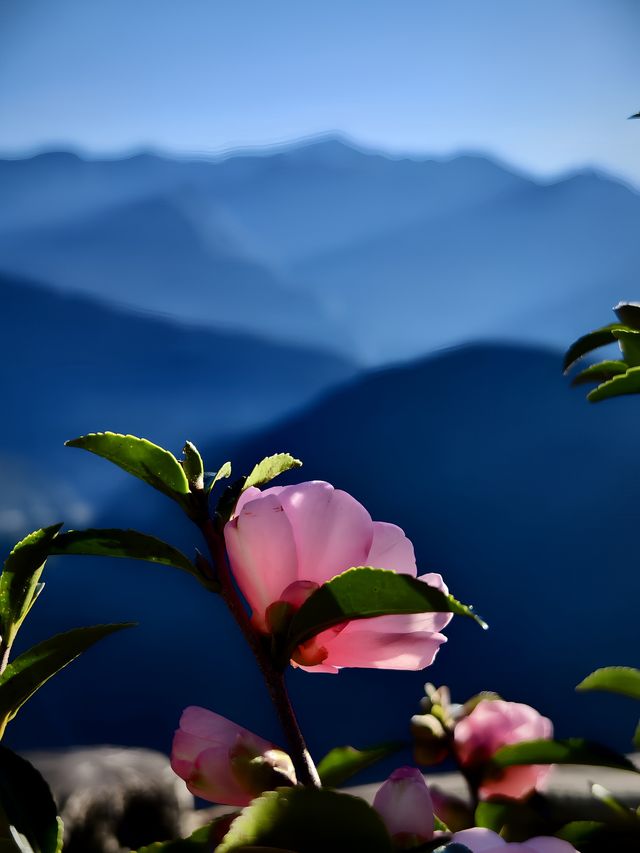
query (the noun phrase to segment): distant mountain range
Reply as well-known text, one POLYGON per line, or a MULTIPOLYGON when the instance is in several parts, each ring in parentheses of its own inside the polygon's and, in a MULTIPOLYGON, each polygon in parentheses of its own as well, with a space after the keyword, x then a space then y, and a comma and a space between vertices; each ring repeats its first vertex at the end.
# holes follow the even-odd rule
MULTIPOLYGON (((589 671, 604 664, 637 664, 640 630, 637 618, 636 508, 640 492, 640 463, 635 462, 640 401, 632 398, 593 408, 561 378, 559 357, 549 351, 524 347, 485 345, 461 348, 411 364, 360 377, 303 412, 236 444, 214 442, 204 454, 210 465, 231 457, 239 474, 264 455, 283 448, 303 458, 305 467, 289 479, 326 479, 360 497, 375 518, 399 523, 413 540, 421 569, 441 571, 455 596, 476 607, 492 626, 485 634, 474 624, 456 618, 434 667, 419 673, 346 671, 335 677, 292 672, 293 694, 316 752, 347 741, 360 745, 405 736, 426 679, 452 685, 456 699, 492 688, 510 699, 529 702, 554 719, 559 736, 586 735, 628 748, 638 710, 618 697, 575 695, 573 687, 589 671)), ((52 561, 47 603, 33 620, 39 634, 72 622, 135 619, 141 624, 127 636, 116 637, 69 670, 28 707, 13 729, 16 742, 126 741, 168 748, 170 734, 184 704, 204 704, 274 738, 279 734, 251 658, 224 607, 179 572, 135 563, 66 558, 52 561), (71 710, 65 722, 50 711, 64 702, 71 710)), ((128 525, 166 537, 192 553, 195 533, 168 501, 122 475, 123 492, 99 519, 104 526, 128 525)), ((91 477, 102 477, 109 464, 93 458, 91 477)))
POLYGON ((440 160, 396 158, 358 149, 340 139, 328 138, 271 151, 238 154, 215 160, 179 160, 147 153, 119 160, 87 160, 63 151, 0 163, 0 268, 36 278, 65 291, 81 292, 205 325, 258 333, 277 341, 312 342, 371 365, 418 357, 435 349, 476 339, 523 340, 561 347, 586 326, 599 322, 613 303, 630 290, 640 259, 640 195, 614 180, 588 171, 543 184, 482 156, 463 156, 440 160))
POLYGON ((65 440, 86 432, 108 430, 152 435, 178 453, 186 438, 201 442, 212 437, 247 432, 308 402, 318 393, 353 376, 357 368, 345 358, 314 347, 278 343, 240 332, 214 331, 140 313, 125 312, 85 296, 57 293, 22 279, 0 274, 0 396, 5 414, 0 431, 0 469, 14 472, 0 480, 0 539, 27 532, 32 527, 64 518, 71 524, 85 523, 91 509, 120 481, 116 471, 107 470, 94 478, 83 455, 62 447, 65 440), (82 482, 80 499, 75 483, 82 482))

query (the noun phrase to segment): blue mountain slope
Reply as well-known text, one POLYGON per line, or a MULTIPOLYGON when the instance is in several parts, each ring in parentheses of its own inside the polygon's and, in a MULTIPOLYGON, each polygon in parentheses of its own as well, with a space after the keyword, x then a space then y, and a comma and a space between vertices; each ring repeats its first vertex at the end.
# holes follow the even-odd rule
POLYGON ((197 184, 209 170, 209 164, 197 162, 188 163, 148 152, 115 159, 93 160, 68 151, 50 151, 23 158, 0 161, 0 184, 2 191, 0 202, 0 229, 10 231, 80 220, 110 207, 138 201, 147 197, 174 191, 190 183, 197 184))
MULTIPOLYGON (((317 393, 354 375, 355 369, 348 361, 318 349, 280 345, 247 335, 196 328, 144 315, 125 313, 96 300, 58 293, 0 273, 0 393, 4 414, 0 436, 0 458, 13 459, 22 471, 27 464, 33 473, 23 479, 2 478, 0 508, 19 510, 41 525, 42 513, 33 513, 53 481, 71 482, 72 452, 62 447, 64 440, 89 431, 109 429, 153 436, 179 451, 185 438, 202 440, 211 436, 255 429, 256 423, 266 423, 309 401, 317 393), (24 497, 16 504, 18 490, 24 497), (189 437, 183 431, 189 425, 189 437)), ((85 467, 89 479, 84 497, 93 502, 119 479, 110 469, 94 479, 85 467)), ((73 523, 66 512, 72 501, 64 499, 56 510, 73 523)), ((18 522, 15 529, 25 532, 18 522)))
POLYGON ((522 339, 560 347, 586 327, 599 324, 612 303, 629 291, 639 260, 640 198, 631 189, 590 171, 546 185, 516 174, 486 158, 469 156, 440 160, 393 158, 357 149, 335 138, 255 153, 242 153, 215 160, 177 160, 148 153, 113 161, 86 160, 62 152, 0 163, 0 266, 71 289, 204 323, 219 324, 288 341, 311 341, 376 365, 419 356, 438 348, 475 339, 522 339))
POLYGON ((463 156, 446 159, 423 159, 393 158, 372 152, 360 151, 341 141, 330 139, 283 150, 264 157, 240 155, 217 166, 216 194, 235 218, 250 233, 262 256, 285 269, 310 256, 334 251, 412 224, 453 216, 475 205, 484 204, 527 185, 528 181, 485 157, 463 156))
POLYGON ((0 257, 5 270, 47 281, 64 291, 79 292, 107 299, 114 303, 174 316, 181 320, 219 328, 226 327, 288 340, 322 342, 330 337, 335 347, 337 337, 313 296, 285 289, 271 272, 236 248, 232 237, 218 220, 214 225, 203 213, 191 215, 180 197, 155 196, 106 209, 77 221, 0 234, 0 257))
POLYGON ((420 221, 332 253, 308 259, 294 269, 294 278, 309 292, 317 295, 336 319, 350 318, 353 341, 360 356, 378 363, 479 337, 528 340, 561 347, 591 324, 598 325, 623 292, 630 275, 640 264, 640 197, 628 189, 590 172, 550 185, 528 185, 489 201, 435 220, 420 221), (545 321, 561 306, 566 306, 551 329, 545 321), (582 310, 583 299, 589 298, 589 312, 582 310))
MULTIPOLYGON (((292 692, 315 752, 349 741, 359 745, 406 735, 408 717, 415 711, 425 679, 452 684, 455 697, 464 698, 481 689, 495 689, 508 698, 532 703, 555 720, 559 736, 584 734, 628 747, 637 709, 615 697, 577 696, 572 687, 591 669, 608 663, 635 664, 640 632, 636 617, 638 584, 634 562, 639 473, 634 463, 640 402, 632 398, 592 408, 562 380, 559 355, 532 348, 486 345, 468 347, 366 377, 325 398, 305 412, 234 447, 215 441, 205 455, 211 466, 230 456, 239 474, 261 456, 284 448, 303 458, 306 467, 294 478, 325 478, 360 498, 375 518, 400 523, 414 542, 421 571, 440 570, 455 595, 476 606, 492 627, 485 633, 472 623, 455 619, 434 667, 418 674, 347 670, 336 676, 292 672, 292 692), (614 709, 618 720, 614 732, 609 723, 614 709)), ((137 618, 141 625, 127 637, 113 638, 42 691, 13 727, 17 745, 96 740, 152 744, 166 749, 182 706, 193 703, 207 705, 267 736, 280 738, 252 660, 224 608, 178 572, 125 562, 59 559, 36 624, 39 634, 71 622, 137 618), (65 722, 58 711, 63 702, 71 711, 65 722)), ((128 524, 163 535, 192 552, 193 534, 164 498, 133 482, 101 520, 105 525, 128 524)), ((101 476, 109 464, 93 459, 92 476, 101 476)))

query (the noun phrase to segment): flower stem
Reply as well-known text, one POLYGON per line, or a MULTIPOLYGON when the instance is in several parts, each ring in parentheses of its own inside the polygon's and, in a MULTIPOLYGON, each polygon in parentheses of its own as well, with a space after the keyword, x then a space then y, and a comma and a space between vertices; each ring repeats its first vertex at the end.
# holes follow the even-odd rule
POLYGON ((200 527, 207 543, 220 587, 220 592, 255 657, 266 684, 280 722, 288 741, 292 761, 294 765, 298 781, 304 785, 319 787, 321 783, 314 763, 307 748, 287 691, 284 674, 273 662, 262 636, 252 625, 245 607, 236 588, 229 568, 222 534, 217 529, 210 518, 200 527))

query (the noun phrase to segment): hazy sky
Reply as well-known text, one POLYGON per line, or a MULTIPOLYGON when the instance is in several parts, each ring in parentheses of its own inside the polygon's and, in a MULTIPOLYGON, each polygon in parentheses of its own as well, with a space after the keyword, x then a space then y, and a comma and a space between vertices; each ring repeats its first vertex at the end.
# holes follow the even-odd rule
POLYGON ((202 153, 285 140, 328 131, 343 131, 357 141, 395 151, 439 153, 470 149, 490 152, 533 171, 547 173, 589 163, 640 181, 640 122, 625 120, 640 107, 640 0, 289 0, 0 0, 0 151, 16 154, 36 148, 70 146, 97 152, 117 152, 143 147, 202 153))

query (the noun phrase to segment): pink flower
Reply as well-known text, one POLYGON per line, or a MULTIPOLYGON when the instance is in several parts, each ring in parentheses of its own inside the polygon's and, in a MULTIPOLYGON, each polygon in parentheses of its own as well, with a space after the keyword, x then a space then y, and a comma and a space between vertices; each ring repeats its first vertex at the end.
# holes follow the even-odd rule
MULTIPOLYGON (((463 766, 482 770, 483 765, 487 764, 495 752, 503 746, 523 741, 552 738, 553 732, 552 722, 528 705, 500 700, 482 700, 471 713, 456 724, 454 732, 454 746, 457 758, 463 766)), ((518 799, 522 798, 534 791, 544 780, 551 769, 549 765, 524 765, 507 768, 497 777, 488 777, 482 781, 479 791, 481 797, 503 796, 518 799)))
POLYGON ((507 842, 493 831, 483 828, 472 828, 455 833, 451 840, 465 846, 473 853, 577 853, 574 847, 566 841, 553 837, 536 837, 520 843, 507 842))
POLYGON ((415 846, 431 839, 434 835, 434 812, 430 792, 420 771, 415 768, 405 766, 395 770, 383 784, 375 795, 373 806, 381 816, 396 847, 401 848, 415 846))
MULTIPOLYGON (((352 567, 367 566, 392 570, 416 577, 417 572, 413 546, 400 528, 392 524, 373 521, 365 508, 352 497, 324 482, 314 481, 293 486, 273 487, 261 492, 255 488, 247 489, 239 499, 234 518, 225 526, 225 538, 233 574, 252 611, 253 624, 263 633, 273 633, 284 609, 297 609, 320 585, 352 567)), ((440 632, 451 619, 451 613, 422 613, 407 615, 393 615, 349 621, 322 632, 296 651, 293 661, 304 668, 334 673, 343 667, 364 667, 417 670, 431 664, 439 647, 446 639, 440 632)), ((419 579, 445 592, 446 588, 439 574, 424 574, 419 579)))
POLYGON ((175 773, 187 783, 187 787, 194 795, 213 802, 243 807, 265 790, 296 782, 295 773, 290 757, 270 743, 227 719, 204 708, 192 706, 185 709, 180 720, 180 726, 174 737, 171 755, 171 766, 175 773))

